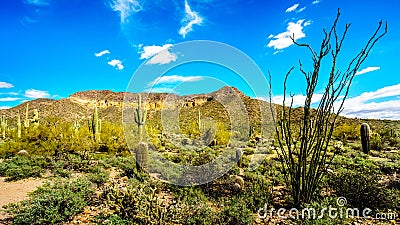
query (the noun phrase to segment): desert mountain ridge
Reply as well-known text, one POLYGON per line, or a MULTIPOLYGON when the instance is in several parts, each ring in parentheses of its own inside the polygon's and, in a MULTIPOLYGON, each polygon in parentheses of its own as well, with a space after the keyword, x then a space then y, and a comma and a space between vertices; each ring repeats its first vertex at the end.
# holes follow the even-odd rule
MULTIPOLYGON (((108 90, 89 90, 87 91, 82 91, 72 94, 67 98, 63 98, 59 100, 41 98, 25 102, 13 108, 0 110, 0 116, 4 115, 11 120, 11 125, 15 122, 18 115, 23 119, 26 113, 26 109, 28 105, 28 115, 32 116, 35 109, 39 110, 40 120, 54 117, 61 118, 65 121, 78 121, 85 120, 91 117, 95 104, 99 111, 99 115, 102 119, 114 122, 120 122, 122 119, 122 113, 124 105, 124 98, 129 99, 130 104, 136 104, 139 93, 121 92, 115 92, 108 90)), ((220 99, 229 94, 235 93, 241 98, 252 121, 256 122, 260 120, 260 111, 259 104, 269 104, 269 102, 251 98, 243 93, 235 87, 225 86, 214 92, 179 96, 181 95, 165 93, 140 93, 146 101, 145 106, 149 111, 155 112, 159 111, 164 107, 172 107, 180 106, 183 110, 196 112, 202 108, 207 111, 215 111, 215 113, 221 113, 221 104, 215 99, 220 99), (169 101, 165 101, 167 97, 169 101)), ((380 120, 350 118, 340 117, 339 123, 345 122, 358 123, 369 121, 378 121, 380 120)), ((300 119, 302 112, 301 107, 294 109, 297 119, 300 119)), ((281 108, 280 104, 274 106, 281 108)))

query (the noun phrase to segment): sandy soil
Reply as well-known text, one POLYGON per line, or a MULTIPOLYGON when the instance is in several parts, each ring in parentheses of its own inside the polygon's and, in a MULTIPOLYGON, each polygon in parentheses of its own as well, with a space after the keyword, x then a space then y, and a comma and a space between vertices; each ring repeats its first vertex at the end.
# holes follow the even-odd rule
POLYGON ((0 177, 0 220, 1 220, 7 217, 7 215, 4 211, 3 206, 13 202, 18 202, 24 200, 28 198, 28 193, 35 190, 35 189, 43 183, 43 179, 33 178, 26 179, 13 182, 5 182, 5 177, 0 177))

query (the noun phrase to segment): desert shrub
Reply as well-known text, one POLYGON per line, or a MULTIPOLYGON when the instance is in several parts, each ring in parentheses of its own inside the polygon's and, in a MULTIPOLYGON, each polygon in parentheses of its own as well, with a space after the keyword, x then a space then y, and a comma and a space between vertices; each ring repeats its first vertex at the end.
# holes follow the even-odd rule
POLYGON ((231 199, 224 203, 224 207, 223 210, 220 215, 220 219, 219 223, 221 224, 234 225, 251 224, 254 220, 252 210, 248 208, 246 204, 244 199, 235 197, 231 199))
POLYGON ((381 150, 382 148, 382 139, 380 135, 379 134, 379 133, 372 132, 371 136, 370 137, 370 148, 376 150, 381 150))
POLYGON ((305 225, 330 225, 349 224, 349 222, 344 214, 344 216, 340 216, 340 212, 336 217, 329 216, 328 212, 325 210, 322 219, 318 217, 321 216, 322 212, 323 209, 328 209, 330 206, 337 209, 339 213, 342 209, 344 213, 345 212, 346 212, 346 206, 338 206, 337 203, 337 198, 333 197, 328 197, 318 201, 313 201, 313 202, 305 206, 306 208, 311 209, 315 209, 317 219, 315 219, 311 217, 310 218, 306 211, 302 216, 300 211, 299 220, 298 222, 305 225))
POLYGON ((345 143, 349 140, 355 141, 360 139, 360 130, 359 125, 345 123, 345 124, 338 126, 334 129, 333 136, 336 139, 341 141, 345 143))
POLYGON ((30 194, 30 200, 26 200, 18 203, 13 203, 7 206, 7 211, 12 216, 13 224, 55 224, 68 221, 70 219, 75 215, 83 210, 83 209, 90 201, 93 191, 90 187, 91 183, 85 179, 71 180, 73 181, 65 180, 56 180, 53 184, 47 183, 30 194))
POLYGON ((344 169, 338 171, 337 174, 331 174, 328 178, 328 184, 336 191, 336 195, 339 196, 345 197, 350 205, 357 208, 362 209, 366 207, 370 208, 374 210, 382 209, 387 208, 391 201, 390 196, 389 190, 379 183, 379 176, 374 173, 367 173, 363 171, 357 171, 344 169))
POLYGON ((0 165, 0 176, 7 176, 6 181, 14 181, 23 179, 31 177, 40 177, 44 170, 43 169, 47 167, 48 163, 47 163, 45 158, 37 156, 28 157, 20 156, 16 156, 12 158, 4 161, 0 165))
POLYGON ((87 178, 92 182, 98 185, 101 185, 108 181, 109 177, 109 172, 108 172, 100 166, 98 165, 91 169, 89 174, 87 174, 87 178))
POLYGON ((253 211, 254 212, 256 212, 259 208, 264 206, 267 202, 271 202, 272 198, 271 191, 270 193, 271 187, 270 183, 266 178, 266 177, 256 172, 245 172, 244 178, 245 182, 245 186, 243 191, 241 195, 245 200, 247 207, 253 211))

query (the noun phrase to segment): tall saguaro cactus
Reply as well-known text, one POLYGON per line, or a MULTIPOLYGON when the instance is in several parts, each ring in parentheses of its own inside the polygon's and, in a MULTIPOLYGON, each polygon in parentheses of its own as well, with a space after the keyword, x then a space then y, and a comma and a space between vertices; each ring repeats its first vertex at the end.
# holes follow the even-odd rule
POLYGON ((96 105, 94 105, 94 111, 91 119, 89 119, 89 125, 88 123, 89 129, 92 133, 95 140, 95 141, 100 142, 100 134, 101 132, 99 122, 98 110, 96 105))
POLYGON ((30 123, 28 116, 29 117, 28 113, 29 115, 29 103, 27 103, 26 106, 25 118, 24 123, 24 127, 27 128, 29 127, 29 123, 30 123))
POLYGON ((370 150, 370 128, 368 124, 366 123, 365 123, 361 124, 360 132, 361 134, 361 140, 363 152, 366 154, 369 154, 370 150))
POLYGON ((138 107, 137 107, 135 112, 134 113, 134 118, 135 122, 138 126, 138 130, 139 140, 142 141, 142 128, 146 121, 147 110, 144 108, 142 108, 142 105, 141 96, 139 93, 138 98, 138 107))
POLYGON ((21 132, 22 134, 21 129, 22 125, 21 124, 21 119, 19 114, 18 113, 17 122, 17 136, 20 140, 21 136, 21 132))
POLYGON ((139 93, 138 98, 138 107, 137 107, 135 112, 134 113, 134 118, 135 122, 138 126, 139 144, 136 148, 136 167, 142 169, 140 170, 146 171, 148 170, 149 158, 148 146, 146 143, 142 142, 142 128, 146 121, 147 110, 143 107, 142 108, 141 96, 139 93))
POLYGON ((3 115, 1 119, 1 124, 2 138, 5 139, 6 135, 7 124, 7 120, 5 119, 5 115, 3 115))
POLYGON ((33 125, 36 127, 40 126, 39 125, 39 113, 37 109, 34 109, 34 115, 32 121, 33 125))

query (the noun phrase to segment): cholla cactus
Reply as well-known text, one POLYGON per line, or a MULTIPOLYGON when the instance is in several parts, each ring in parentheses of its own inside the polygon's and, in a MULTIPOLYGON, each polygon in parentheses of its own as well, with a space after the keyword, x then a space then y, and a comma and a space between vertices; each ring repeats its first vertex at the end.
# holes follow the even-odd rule
POLYGON ((140 142, 142 139, 142 126, 145 124, 146 120, 147 110, 144 108, 142 108, 141 96, 139 93, 138 98, 138 107, 137 107, 135 112, 134 113, 134 118, 135 122, 138 126, 138 130, 139 138, 140 142))

